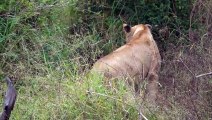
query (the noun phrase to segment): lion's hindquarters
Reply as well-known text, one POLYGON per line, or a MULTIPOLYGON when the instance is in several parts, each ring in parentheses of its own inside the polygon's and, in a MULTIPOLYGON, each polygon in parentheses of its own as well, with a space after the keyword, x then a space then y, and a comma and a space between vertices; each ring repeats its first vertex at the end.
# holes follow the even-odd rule
POLYGON ((123 79, 123 77, 125 78, 126 82, 133 86, 136 93, 138 93, 140 92, 141 84, 148 74, 148 72, 149 72, 152 59, 152 54, 148 46, 142 45, 140 46, 132 46, 132 48, 130 50, 128 47, 128 51, 121 51, 110 54, 97 61, 93 67, 93 71, 94 70, 101 73, 108 79, 105 80, 109 80, 112 78, 118 78, 123 79))

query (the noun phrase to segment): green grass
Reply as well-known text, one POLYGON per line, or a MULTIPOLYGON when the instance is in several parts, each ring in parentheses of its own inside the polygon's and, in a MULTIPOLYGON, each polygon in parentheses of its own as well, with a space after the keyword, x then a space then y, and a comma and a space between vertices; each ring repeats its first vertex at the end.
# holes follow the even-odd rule
MULTIPOLYGON (((91 78, 86 78, 84 74, 87 72, 90 67, 89 62, 92 63, 96 58, 102 52, 96 43, 98 43, 99 39, 97 32, 93 26, 93 32, 85 33, 85 35, 67 35, 68 27, 64 27, 63 23, 59 24, 56 22, 51 26, 47 23, 43 22, 43 28, 39 30, 27 25, 23 25, 20 35, 15 34, 6 38, 5 41, 10 41, 12 44, 5 44, 8 46, 2 50, 1 55, 2 60, 1 63, 1 77, 2 79, 5 75, 14 76, 16 81, 15 86, 18 92, 18 96, 16 104, 11 116, 11 119, 17 120, 24 119, 38 119, 42 120, 51 119, 106 119, 118 119, 125 118, 126 113, 129 119, 137 119, 138 113, 134 104, 126 103, 125 98, 122 96, 127 92, 123 83, 120 83, 120 91, 116 93, 109 90, 102 84, 103 82, 102 77, 94 76, 91 78), (87 58, 92 58, 91 61, 87 58), (12 38, 16 38, 13 41, 12 38)), ((110 24, 108 31, 117 29, 111 24, 120 24, 120 21, 114 20, 115 21, 110 20, 108 24, 110 24)), ((112 46, 114 42, 111 42, 101 47, 104 49, 108 49, 112 46)), ((2 95, 6 88, 4 81, 1 81, 2 95)), ((0 96, 1 104, 3 103, 3 96, 0 96)), ((117 35, 115 34, 109 39, 111 40, 117 35)))
POLYGON ((102 83, 103 82, 101 77, 95 76, 89 79, 82 77, 71 77, 69 78, 65 77, 64 73, 60 71, 55 71, 51 73, 44 77, 35 77, 33 78, 29 77, 25 77, 21 84, 21 82, 16 84, 18 88, 18 97, 15 108, 10 119, 62 119, 106 119, 119 119, 124 118, 124 112, 128 113, 130 119, 137 119, 137 112, 135 104, 130 104, 125 102, 123 94, 127 92, 124 87, 123 83, 120 83, 120 90, 116 93, 112 92, 106 88, 102 83))

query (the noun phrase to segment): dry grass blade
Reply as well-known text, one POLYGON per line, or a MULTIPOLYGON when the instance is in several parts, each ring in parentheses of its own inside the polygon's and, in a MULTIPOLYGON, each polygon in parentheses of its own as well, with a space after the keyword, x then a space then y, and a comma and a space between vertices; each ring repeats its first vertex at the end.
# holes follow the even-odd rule
POLYGON ((205 73, 195 76, 197 78, 209 75, 212 75, 212 72, 208 72, 210 73, 205 73))

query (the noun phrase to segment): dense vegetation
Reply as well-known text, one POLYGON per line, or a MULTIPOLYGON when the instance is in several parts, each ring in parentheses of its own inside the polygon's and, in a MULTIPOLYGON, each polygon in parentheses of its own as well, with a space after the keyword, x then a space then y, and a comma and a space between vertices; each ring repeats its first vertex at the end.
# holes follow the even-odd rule
POLYGON ((12 120, 39 119, 43 120, 48 119, 112 119, 137 119, 139 116, 138 111, 140 108, 142 112, 149 120, 162 119, 211 119, 212 113, 212 78, 209 74, 198 78, 199 74, 212 72, 212 1, 208 0, 133 0, 93 0, 40 0, 36 1, 20 0, 1 0, 0 4, 0 103, 2 104, 3 96, 6 85, 3 79, 6 75, 12 77, 18 92, 18 97, 17 102, 11 117, 12 120), (102 77, 97 75, 88 77, 87 74, 93 63, 99 58, 114 50, 125 42, 122 30, 122 23, 127 23, 133 25, 140 23, 146 23, 152 25, 152 32, 156 41, 159 46, 163 61, 160 76, 160 91, 161 95, 158 99, 158 107, 154 109, 149 109, 145 103, 141 103, 131 94, 131 90, 121 81, 118 82, 116 87, 112 90, 107 89, 102 83, 102 77))

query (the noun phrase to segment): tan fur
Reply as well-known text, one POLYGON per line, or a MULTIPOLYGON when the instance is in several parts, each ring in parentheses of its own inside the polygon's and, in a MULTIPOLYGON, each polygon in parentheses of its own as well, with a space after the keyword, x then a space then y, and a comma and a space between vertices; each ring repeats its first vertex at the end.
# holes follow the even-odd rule
MULTIPOLYGON (((153 38, 150 30, 148 26, 146 25, 140 24, 130 28, 130 31, 126 32, 125 30, 126 39, 127 43, 111 53, 98 60, 94 65, 92 71, 96 71, 104 74, 105 77, 109 79, 114 78, 128 77, 135 78, 134 81, 135 86, 137 86, 137 91, 139 91, 141 82, 146 78, 148 79, 147 91, 148 91, 147 95, 150 99, 154 101, 156 99, 156 95, 158 90, 157 85, 158 87, 158 72, 160 68, 160 63, 161 59, 157 45, 153 38)), ((123 28, 127 27, 124 23, 123 28)))

